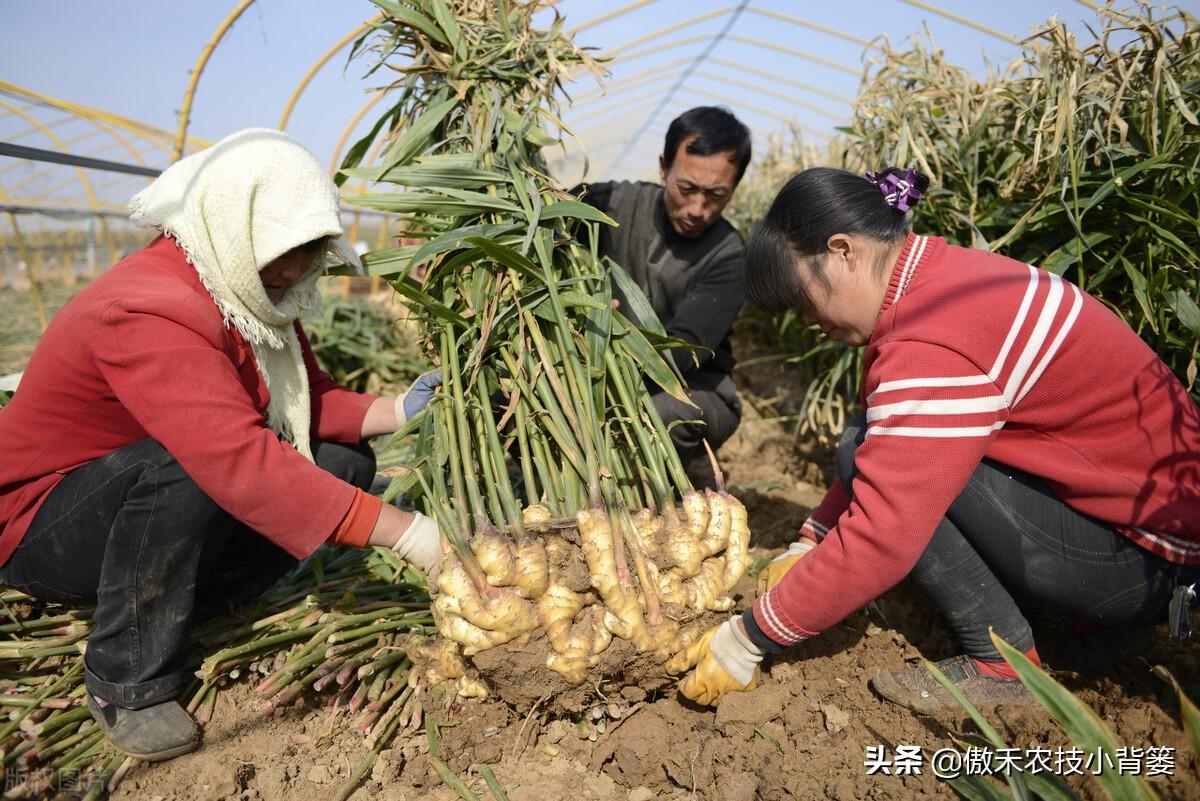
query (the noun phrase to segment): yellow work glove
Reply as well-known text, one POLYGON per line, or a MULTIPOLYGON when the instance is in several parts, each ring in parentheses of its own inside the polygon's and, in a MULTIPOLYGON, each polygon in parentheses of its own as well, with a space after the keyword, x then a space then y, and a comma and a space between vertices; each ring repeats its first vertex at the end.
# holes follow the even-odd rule
POLYGON ((787 549, 762 568, 757 578, 756 589, 756 597, 764 595, 767 591, 775 587, 792 567, 797 562, 816 546, 813 542, 806 540, 799 540, 790 544, 787 549))
POLYGON ((714 706, 728 693, 752 690, 756 687, 763 653, 749 638, 742 627, 740 616, 735 616, 724 623, 709 630, 696 642, 674 656, 667 666, 668 673, 678 674, 693 668, 679 683, 679 691, 686 697, 700 704, 714 706))

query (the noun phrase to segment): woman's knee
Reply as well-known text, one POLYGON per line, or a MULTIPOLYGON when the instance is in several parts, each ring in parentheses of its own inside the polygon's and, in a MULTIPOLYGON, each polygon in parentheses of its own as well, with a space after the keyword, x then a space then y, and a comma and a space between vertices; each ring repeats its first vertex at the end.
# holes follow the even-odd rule
POLYGON ((867 426, 865 413, 859 413, 848 422, 840 439, 836 455, 837 476, 848 492, 856 475, 855 460, 855 453, 865 439, 867 426))
POLYGON ((327 472, 352 485, 364 490, 369 489, 375 477, 377 465, 375 455, 369 444, 361 443, 354 445, 324 441, 318 441, 313 449, 315 463, 327 472))

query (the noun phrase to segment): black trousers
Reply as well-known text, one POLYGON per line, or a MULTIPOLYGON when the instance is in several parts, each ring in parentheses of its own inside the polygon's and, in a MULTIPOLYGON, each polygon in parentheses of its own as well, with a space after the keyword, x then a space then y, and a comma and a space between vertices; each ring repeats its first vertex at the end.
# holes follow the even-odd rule
POLYGON ((737 430, 742 414, 742 404, 736 393, 731 376, 725 374, 698 372, 688 377, 686 390, 696 407, 686 404, 656 388, 651 397, 682 460, 686 463, 688 459, 703 452, 702 443, 706 439, 714 452, 737 430))
MULTIPOLYGON (((146 438, 70 472, 50 494, 0 576, 5 583, 41 599, 73 604, 95 604, 94 625, 85 654, 85 681, 90 693, 117 706, 136 709, 174 698, 186 680, 191 626, 198 616, 208 616, 259 595, 297 562, 293 557, 225 512, 197 486, 174 458, 156 440, 146 438)), ((318 465, 347 482, 366 489, 375 475, 375 459, 369 447, 316 441, 313 454, 318 465)))
MULTIPOLYGON (((968 656, 994 662, 1003 659, 990 640, 989 627, 1021 652, 1035 646, 1028 614, 1118 628, 1167 622, 1167 607, 1176 582, 1200 579, 1200 567, 1181 567, 1140 547, 1103 522, 1077 512, 1062 501, 1041 479, 985 459, 947 512, 911 574, 938 605, 968 656)), ((866 435, 865 416, 860 415, 848 425, 838 448, 838 478, 849 489, 855 474, 854 453, 866 435)))

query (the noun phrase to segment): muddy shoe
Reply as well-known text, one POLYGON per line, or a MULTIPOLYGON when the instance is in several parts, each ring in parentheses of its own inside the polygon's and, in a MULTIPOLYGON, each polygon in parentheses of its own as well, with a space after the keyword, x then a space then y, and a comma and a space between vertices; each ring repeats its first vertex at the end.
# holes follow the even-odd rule
MULTIPOLYGON (((872 687, 884 698, 919 713, 932 713, 947 709, 959 709, 959 705, 925 667, 895 671, 879 671, 871 680, 872 687)), ((1032 696, 1021 682, 1015 679, 1001 679, 979 675, 972 659, 965 655, 934 663, 968 700, 977 707, 1005 703, 1021 703, 1031 701, 1032 696)))
POLYGON ((138 710, 124 709, 88 695, 89 710, 113 745, 130 756, 147 761, 164 761, 194 750, 200 745, 200 730, 189 714, 174 700, 138 710))

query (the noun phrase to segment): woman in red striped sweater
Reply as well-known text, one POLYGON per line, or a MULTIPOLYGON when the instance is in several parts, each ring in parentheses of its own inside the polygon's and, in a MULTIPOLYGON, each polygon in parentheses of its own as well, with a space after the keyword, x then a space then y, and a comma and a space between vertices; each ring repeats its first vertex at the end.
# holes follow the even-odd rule
MULTIPOLYGON (((799 309, 831 339, 866 348, 860 396, 865 413, 847 429, 838 452, 838 479, 800 531, 801 538, 763 572, 759 596, 747 612, 715 628, 680 657, 676 667, 696 667, 681 683, 682 693, 705 704, 753 685, 762 657, 819 634, 911 574, 943 613, 964 653, 938 664, 971 700, 984 705, 1027 696, 991 642, 989 628, 1036 662, 1040 661, 1028 614, 1051 615, 1093 628, 1092 643, 1075 651, 1096 653, 1166 620, 1172 596, 1187 598, 1200 576, 1200 412, 1178 379, 1138 336, 1105 306, 1060 277, 996 254, 952 246, 941 238, 910 233, 906 215, 928 186, 923 175, 892 169, 865 177, 820 167, 797 174, 782 189, 747 247, 747 284, 751 299, 767 310, 799 309)), ((879 672, 872 683, 883 697, 924 713, 954 703, 924 669, 879 672)))

